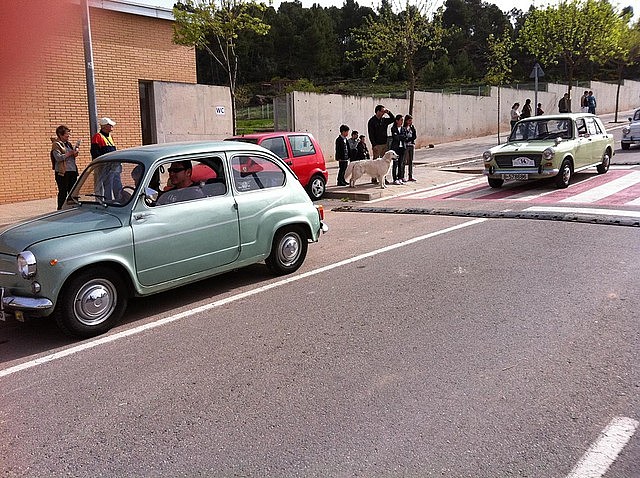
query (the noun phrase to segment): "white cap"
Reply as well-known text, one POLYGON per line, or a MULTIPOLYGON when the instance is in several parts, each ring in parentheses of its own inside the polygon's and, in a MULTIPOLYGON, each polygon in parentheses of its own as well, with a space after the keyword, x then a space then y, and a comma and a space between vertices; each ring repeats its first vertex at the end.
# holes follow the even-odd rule
POLYGON ((99 124, 101 126, 109 125, 114 126, 116 125, 116 122, 107 117, 104 117, 100 119, 99 124))

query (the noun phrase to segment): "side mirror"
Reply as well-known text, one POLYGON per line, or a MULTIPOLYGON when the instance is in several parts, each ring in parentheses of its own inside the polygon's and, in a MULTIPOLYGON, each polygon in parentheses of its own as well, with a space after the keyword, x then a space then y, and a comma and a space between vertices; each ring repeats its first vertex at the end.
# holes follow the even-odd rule
POLYGON ((158 193, 159 192, 154 189, 148 188, 144 188, 144 198, 146 201, 155 202, 158 200, 158 193))

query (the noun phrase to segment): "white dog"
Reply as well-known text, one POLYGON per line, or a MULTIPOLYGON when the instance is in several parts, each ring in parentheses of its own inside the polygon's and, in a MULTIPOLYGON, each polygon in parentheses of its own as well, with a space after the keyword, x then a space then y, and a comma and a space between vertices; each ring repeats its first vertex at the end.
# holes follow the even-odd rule
POLYGON ((398 158, 398 156, 394 151, 389 150, 380 158, 367 160, 353 161, 348 164, 345 174, 345 179, 349 181, 349 186, 354 187, 357 180, 365 174, 377 179, 381 188, 386 188, 385 181, 386 176, 389 172, 393 160, 398 158))

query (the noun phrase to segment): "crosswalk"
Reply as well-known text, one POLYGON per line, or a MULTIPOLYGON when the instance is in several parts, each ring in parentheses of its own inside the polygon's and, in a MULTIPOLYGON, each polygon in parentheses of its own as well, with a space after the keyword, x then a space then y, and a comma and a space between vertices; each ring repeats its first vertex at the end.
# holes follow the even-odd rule
POLYGON ((457 201, 468 200, 508 202, 513 201, 542 204, 613 206, 640 206, 640 170, 625 168, 612 168, 608 173, 600 175, 592 172, 577 173, 572 180, 572 184, 567 189, 557 189, 551 181, 507 182, 501 189, 493 189, 488 186, 486 177, 480 176, 475 178, 467 179, 401 196, 402 200, 431 200, 435 201, 450 200, 457 201))

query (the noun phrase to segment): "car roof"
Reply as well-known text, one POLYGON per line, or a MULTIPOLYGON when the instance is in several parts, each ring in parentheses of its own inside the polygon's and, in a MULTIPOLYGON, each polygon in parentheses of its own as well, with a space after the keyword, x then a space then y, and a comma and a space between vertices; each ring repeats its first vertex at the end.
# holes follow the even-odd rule
POLYGON ((288 136, 299 135, 304 134, 313 137, 312 133, 306 132, 299 132, 279 131, 274 132, 254 133, 247 134, 237 135, 227 139, 230 140, 242 138, 251 139, 261 139, 279 136, 288 136))
POLYGON ((142 162, 165 158, 212 153, 219 153, 240 150, 244 151, 269 152, 265 148, 250 143, 234 141, 193 141, 189 142, 175 142, 154 144, 118 150, 101 156, 98 160, 106 159, 137 160, 142 162))
POLYGON ((596 115, 589 113, 558 113, 560 114, 544 115, 534 116, 523 119, 521 121, 549 120, 558 120, 575 119, 583 117, 596 117, 596 115))

